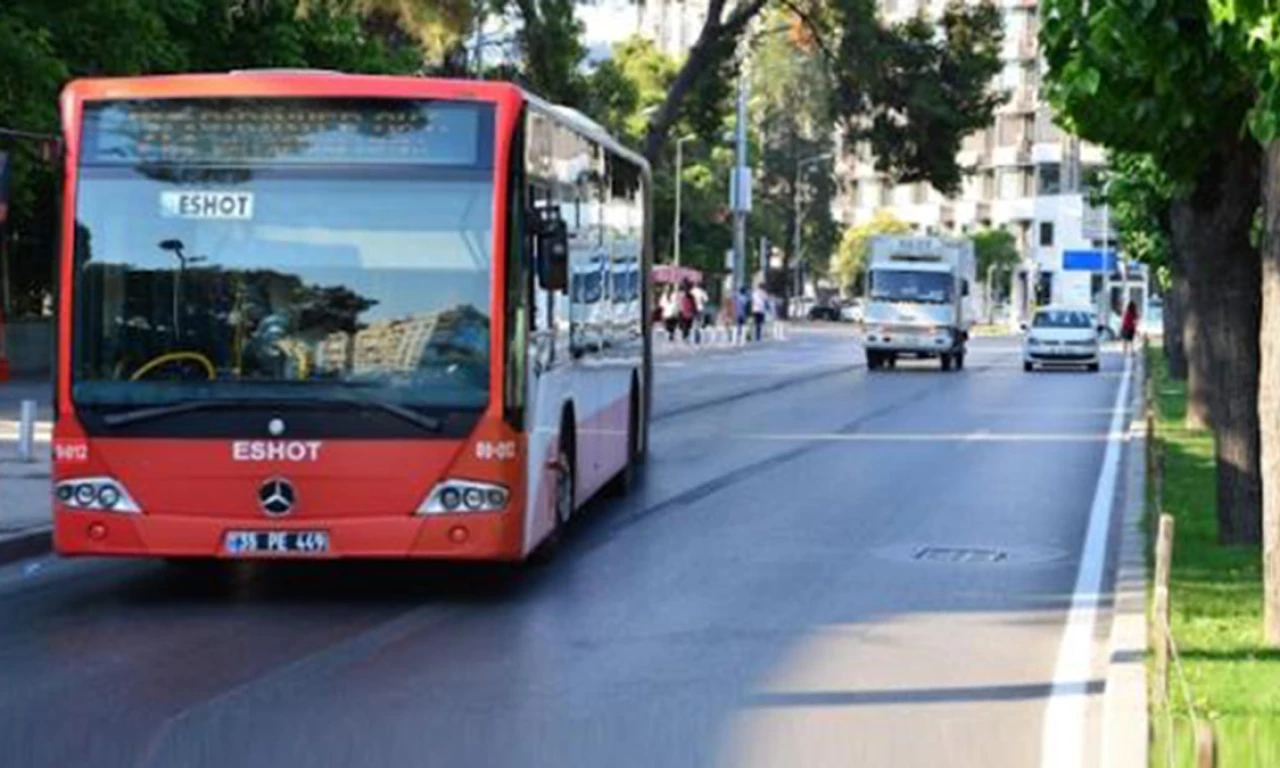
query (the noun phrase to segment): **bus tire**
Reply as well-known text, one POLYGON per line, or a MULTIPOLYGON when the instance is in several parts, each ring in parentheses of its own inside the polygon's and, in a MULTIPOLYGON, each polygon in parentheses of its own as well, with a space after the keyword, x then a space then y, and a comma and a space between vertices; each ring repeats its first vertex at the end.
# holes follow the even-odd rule
POLYGON ((627 450, 625 464, 610 482, 608 488, 608 493, 613 496, 623 496, 636 485, 644 460, 644 456, 640 448, 640 407, 638 391, 633 381, 629 399, 629 410, 626 436, 627 450))

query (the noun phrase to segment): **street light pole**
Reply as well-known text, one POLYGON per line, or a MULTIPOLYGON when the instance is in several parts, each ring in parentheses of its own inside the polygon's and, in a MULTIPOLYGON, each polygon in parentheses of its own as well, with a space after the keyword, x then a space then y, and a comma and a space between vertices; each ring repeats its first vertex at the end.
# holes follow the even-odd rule
POLYGON ((736 147, 736 161, 733 176, 733 251, 734 255, 733 280, 735 290, 746 285, 746 219, 749 208, 747 174, 747 87, 745 73, 739 75, 737 98, 735 139, 736 147))
POLYGON ((673 233, 673 262, 676 267, 681 266, 681 233, 682 217, 681 213, 682 197, 682 148, 684 143, 696 137, 693 136, 685 136, 677 139, 676 144, 675 177, 675 195, 673 233))
POLYGON ((796 280, 795 292, 797 296, 803 294, 803 286, 801 274, 801 244, 802 240, 800 180, 803 167, 811 163, 822 161, 831 157, 832 152, 824 152, 809 157, 797 160, 793 185, 794 221, 793 244, 793 260, 795 264, 796 280))

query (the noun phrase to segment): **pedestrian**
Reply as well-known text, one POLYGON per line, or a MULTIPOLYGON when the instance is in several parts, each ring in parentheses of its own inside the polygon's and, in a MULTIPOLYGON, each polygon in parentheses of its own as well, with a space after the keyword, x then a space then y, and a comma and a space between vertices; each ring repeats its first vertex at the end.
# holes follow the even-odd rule
POLYGON ((698 312, 695 298, 692 293, 692 286, 687 279, 681 283, 677 297, 678 305, 678 319, 682 340, 686 343, 690 342, 690 337, 698 312))
POLYGON ((763 330, 769 299, 768 295, 765 290, 763 284, 758 284, 751 295, 750 303, 751 307, 751 313, 754 329, 754 340, 758 342, 763 339, 763 330))
POLYGON ((674 342, 679 322, 679 306, 675 286, 669 285, 663 292, 661 303, 662 320, 669 342, 674 342))
POLYGON ((1127 355, 1132 354, 1133 350, 1133 342, 1137 332, 1138 316, 1138 310, 1135 302, 1131 300, 1127 304, 1122 317, 1120 333, 1123 344, 1123 352, 1127 355))
POLYGON ((743 343, 746 339, 746 323, 750 313, 750 307, 751 301, 747 286, 740 286, 736 294, 734 303, 735 315, 736 333, 735 338, 738 343, 743 343))
POLYGON ((699 284, 695 284, 691 289, 691 294, 695 304, 696 311, 694 325, 694 340, 696 344, 701 344, 703 330, 711 324, 711 315, 708 304, 709 298, 705 289, 699 284))

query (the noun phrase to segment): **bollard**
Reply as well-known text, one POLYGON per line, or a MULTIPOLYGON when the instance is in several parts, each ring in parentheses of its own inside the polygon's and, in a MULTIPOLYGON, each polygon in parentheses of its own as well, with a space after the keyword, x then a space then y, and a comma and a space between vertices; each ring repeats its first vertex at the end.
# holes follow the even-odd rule
POLYGON ((1166 706, 1168 701, 1169 627, 1170 608, 1169 603, 1169 584, 1175 519, 1169 514, 1160 514, 1156 546, 1153 611, 1155 654, 1153 696, 1157 706, 1166 706))
POLYGON ((21 401, 18 452, 20 461, 29 462, 34 459, 34 433, 37 409, 36 402, 30 399, 21 401))

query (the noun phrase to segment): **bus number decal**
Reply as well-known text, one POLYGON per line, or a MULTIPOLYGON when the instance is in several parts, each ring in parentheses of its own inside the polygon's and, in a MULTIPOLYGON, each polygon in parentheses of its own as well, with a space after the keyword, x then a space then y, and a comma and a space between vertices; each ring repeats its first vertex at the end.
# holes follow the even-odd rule
POLYGON ((56 462, 61 463, 86 463, 89 459, 89 450, 87 442, 61 442, 54 445, 54 457, 56 462))
POLYGON ((476 458, 483 460, 509 461, 516 458, 516 447, 514 441, 481 441, 476 443, 476 458))

